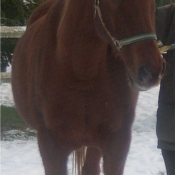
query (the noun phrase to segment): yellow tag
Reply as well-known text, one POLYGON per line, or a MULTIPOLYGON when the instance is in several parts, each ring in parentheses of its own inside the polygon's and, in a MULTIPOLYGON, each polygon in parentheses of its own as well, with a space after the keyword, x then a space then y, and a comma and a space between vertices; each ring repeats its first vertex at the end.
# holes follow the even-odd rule
POLYGON ((161 53, 161 54, 165 54, 170 48, 172 46, 163 46, 159 48, 159 49, 161 53))

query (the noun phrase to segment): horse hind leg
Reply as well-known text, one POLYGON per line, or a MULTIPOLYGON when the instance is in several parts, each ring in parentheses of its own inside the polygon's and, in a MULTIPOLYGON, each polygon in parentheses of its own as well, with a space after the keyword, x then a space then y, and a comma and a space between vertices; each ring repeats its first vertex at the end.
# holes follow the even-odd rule
POLYGON ((100 164, 101 156, 102 156, 100 151, 96 148, 92 147, 88 147, 86 153, 86 158, 82 171, 82 175, 99 175, 100 173, 100 164))
POLYGON ((59 144, 59 143, 51 132, 45 128, 40 128, 37 133, 39 149, 40 149, 40 152, 45 170, 45 174, 48 175, 67 175, 67 161, 68 157, 72 150, 59 144))

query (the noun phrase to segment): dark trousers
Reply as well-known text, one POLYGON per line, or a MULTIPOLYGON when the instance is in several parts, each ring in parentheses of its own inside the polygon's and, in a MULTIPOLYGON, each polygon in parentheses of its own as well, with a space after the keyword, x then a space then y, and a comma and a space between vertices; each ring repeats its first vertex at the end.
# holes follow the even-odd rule
POLYGON ((162 155, 164 159, 165 164, 167 173, 167 175, 175 175, 175 151, 167 150, 162 149, 162 155))

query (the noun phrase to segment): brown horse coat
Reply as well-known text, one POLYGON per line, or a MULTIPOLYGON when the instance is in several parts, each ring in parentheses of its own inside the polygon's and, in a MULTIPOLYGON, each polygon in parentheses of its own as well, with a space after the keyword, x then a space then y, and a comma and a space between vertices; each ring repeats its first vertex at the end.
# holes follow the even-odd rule
POLYGON ((151 0, 142 2, 137 0, 129 1, 131 0, 119 1, 101 0, 99 5, 102 15, 96 14, 94 6, 94 0, 48 0, 34 12, 29 21, 26 32, 19 42, 16 48, 13 59, 12 76, 12 84, 15 102, 20 114, 29 125, 38 131, 38 142, 46 174, 49 175, 65 175, 67 158, 72 151, 83 146, 87 146, 87 154, 85 163, 82 172, 83 175, 99 175, 99 161, 103 156, 104 164, 104 171, 105 175, 122 175, 125 161, 129 147, 131 130, 138 93, 132 86, 138 89, 146 90, 158 84, 162 76, 164 67, 164 61, 161 56, 155 40, 149 39, 123 47, 121 53, 116 49, 104 27, 106 27, 114 38, 121 39, 142 34, 155 32, 154 19, 154 9, 155 3, 151 0), (103 21, 99 19, 102 17, 103 21))

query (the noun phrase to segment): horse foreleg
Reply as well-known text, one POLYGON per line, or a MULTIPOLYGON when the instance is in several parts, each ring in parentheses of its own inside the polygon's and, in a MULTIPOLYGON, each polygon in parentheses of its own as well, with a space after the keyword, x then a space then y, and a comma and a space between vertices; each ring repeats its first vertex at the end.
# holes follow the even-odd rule
POLYGON ((109 138, 110 138, 105 148, 104 157, 103 156, 104 162, 104 174, 107 175, 123 175, 123 172, 126 159, 129 148, 131 138, 130 134, 131 135, 130 129, 123 129, 119 131, 119 132, 111 134, 109 138))
POLYGON ((43 129, 38 130, 37 137, 38 135, 38 143, 40 151, 41 156, 43 161, 43 163, 45 170, 45 174, 48 175, 66 175, 67 173, 67 167, 66 167, 68 155, 69 155, 71 151, 61 145, 58 142, 53 134, 46 129, 45 129, 41 128, 43 129))
POLYGON ((99 175, 100 173, 100 165, 101 155, 100 151, 96 148, 92 147, 88 147, 90 148, 87 148, 86 157, 85 163, 83 167, 82 174, 83 175, 99 175))

